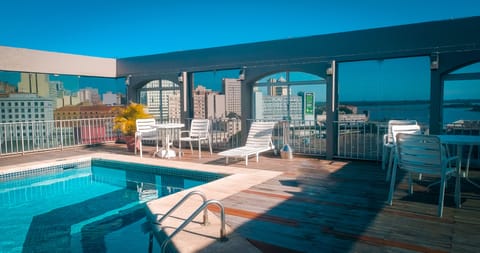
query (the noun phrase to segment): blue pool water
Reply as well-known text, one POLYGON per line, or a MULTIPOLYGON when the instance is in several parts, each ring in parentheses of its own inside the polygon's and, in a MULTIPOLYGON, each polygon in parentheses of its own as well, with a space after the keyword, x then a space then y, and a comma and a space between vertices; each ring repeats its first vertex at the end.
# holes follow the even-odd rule
POLYGON ((35 170, 40 172, 0 177, 0 252, 148 252, 148 232, 149 226, 146 222, 144 205, 146 201, 170 194, 220 178, 222 175, 161 167, 148 165, 126 163, 96 159, 86 166, 74 164, 59 168, 35 170))

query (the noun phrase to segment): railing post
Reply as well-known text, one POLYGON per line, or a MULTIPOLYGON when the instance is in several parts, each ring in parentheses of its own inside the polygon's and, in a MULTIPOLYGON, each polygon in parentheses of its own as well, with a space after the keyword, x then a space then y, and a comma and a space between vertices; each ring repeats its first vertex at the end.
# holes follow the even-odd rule
POLYGON ((21 143, 22 151, 22 155, 24 155, 25 151, 24 143, 23 130, 23 122, 21 122, 20 125, 20 129, 21 143))

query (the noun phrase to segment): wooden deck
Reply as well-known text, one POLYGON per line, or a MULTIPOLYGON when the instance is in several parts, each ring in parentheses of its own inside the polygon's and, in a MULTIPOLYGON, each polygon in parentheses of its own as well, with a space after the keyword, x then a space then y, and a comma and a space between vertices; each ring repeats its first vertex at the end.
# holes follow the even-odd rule
MULTIPOLYGON (((236 232, 248 240, 263 252, 478 252, 480 247, 480 190, 462 179, 462 208, 455 208, 453 198, 453 180, 450 182, 445 199, 444 218, 436 217, 437 209, 438 187, 425 188, 432 181, 425 177, 415 188, 415 195, 409 196, 406 192, 406 182, 398 183, 392 206, 385 205, 389 184, 384 180, 385 174, 379 163, 356 161, 331 161, 314 158, 294 156, 293 160, 284 160, 270 153, 261 156, 259 164, 252 158, 249 163, 249 168, 280 171, 283 175, 222 200, 226 208, 227 222, 236 232)), ((22 163, 27 161, 65 157, 98 151, 129 155, 123 145, 104 145, 89 148, 34 154, 16 157, 0 158, 0 166, 22 163)), ((196 163, 205 163, 224 166, 224 158, 204 152, 200 160, 196 151, 192 156, 187 149, 184 157, 175 159, 196 163)), ((480 182, 480 171, 474 169, 469 176, 476 182, 480 182)), ((240 161, 231 161, 230 166, 245 167, 245 162, 240 161)), ((147 147, 148 154, 153 151, 152 147, 147 147)))

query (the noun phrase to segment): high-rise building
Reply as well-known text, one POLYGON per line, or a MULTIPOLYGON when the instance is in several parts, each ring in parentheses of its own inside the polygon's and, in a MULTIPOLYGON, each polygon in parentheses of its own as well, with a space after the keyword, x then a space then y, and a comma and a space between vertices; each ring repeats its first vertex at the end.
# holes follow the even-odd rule
POLYGON ((143 101, 147 108, 149 113, 154 116, 157 120, 162 121, 168 121, 172 119, 177 119, 181 117, 177 115, 170 115, 170 110, 176 110, 176 105, 170 105, 170 101, 175 101, 180 101, 180 99, 176 100, 174 97, 170 100, 170 96, 175 96, 179 95, 180 90, 178 85, 168 80, 154 80, 147 83, 144 87, 145 92, 142 97, 143 101))
POLYGON ((281 120, 285 120, 298 121, 303 119, 303 105, 302 100, 304 99, 300 96, 295 95, 287 96, 266 96, 261 93, 261 91, 255 91, 254 95, 255 111, 255 118, 265 120, 272 120, 276 121, 281 120))
POLYGON ((49 81, 48 74, 32 73, 26 73, 22 72, 20 75, 20 80, 18 84, 18 93, 25 93, 36 94, 41 97, 46 98, 52 98, 50 93, 51 87, 49 81))
POLYGON ((169 120, 173 122, 179 122, 181 118, 181 110, 180 93, 178 92, 179 93, 169 95, 168 98, 168 110, 169 120))
POLYGON ((219 94, 215 92, 210 92, 212 93, 207 94, 206 101, 207 101, 206 112, 206 118, 211 119, 216 119, 225 118, 226 107, 225 106, 225 95, 219 94))
POLYGON ((78 92, 78 95, 80 99, 81 103, 100 104, 101 104, 101 101, 98 89, 96 88, 94 88, 88 87, 84 89, 80 89, 78 92))
POLYGON ((237 79, 229 78, 224 78, 222 81, 224 93, 225 93, 226 109, 226 114, 233 113, 237 114, 237 115, 241 116, 241 81, 237 79))
POLYGON ((194 90, 193 97, 194 118, 197 119, 205 119, 206 117, 206 110, 207 112, 206 103, 206 97, 209 92, 211 92, 211 90, 207 90, 204 86, 200 85, 198 85, 198 87, 194 90))

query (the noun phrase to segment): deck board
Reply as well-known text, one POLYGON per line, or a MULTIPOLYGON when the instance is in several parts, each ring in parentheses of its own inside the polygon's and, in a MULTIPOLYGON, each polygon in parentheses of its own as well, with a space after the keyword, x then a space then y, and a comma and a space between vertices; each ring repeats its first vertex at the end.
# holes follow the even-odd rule
MULTIPOLYGON (((247 168, 279 171, 283 172, 280 176, 221 200, 226 209, 227 222, 235 232, 246 238, 265 252, 477 252, 480 247, 480 190, 462 180, 462 208, 455 208, 453 200, 453 182, 449 183, 445 197, 444 218, 437 218, 438 188, 426 189, 428 178, 415 187, 414 195, 408 196, 406 180, 397 183, 392 207, 386 204, 389 186, 389 182, 385 182, 385 172, 381 168, 380 163, 360 161, 332 161, 311 157, 296 156, 291 160, 284 160, 268 152, 260 157, 259 164, 252 158, 247 168)), ((184 157, 173 159, 195 163, 204 163, 225 166, 223 158, 204 152, 200 160, 196 151, 192 156, 187 150, 184 157)), ((118 154, 133 155, 124 151, 122 146, 106 145, 71 151, 75 154, 100 151, 118 154)), ((0 158, 1 164, 15 164, 30 159, 42 159, 42 155, 31 154, 20 157, 0 158)), ((469 175, 475 182, 480 182, 480 171, 473 169, 469 175)), ((229 167, 245 167, 244 160, 230 161, 229 167)), ((67 156, 70 151, 54 152, 54 156, 67 156)), ((152 151, 147 145, 145 155, 152 151)))

